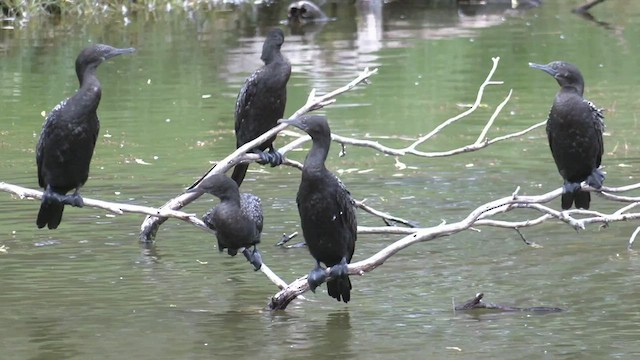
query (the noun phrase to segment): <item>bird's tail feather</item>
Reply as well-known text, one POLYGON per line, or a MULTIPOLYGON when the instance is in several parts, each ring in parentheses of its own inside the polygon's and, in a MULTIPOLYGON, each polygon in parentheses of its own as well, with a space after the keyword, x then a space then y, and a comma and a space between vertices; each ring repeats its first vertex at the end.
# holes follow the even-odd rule
POLYGON ((56 229, 59 225, 61 221, 64 208, 64 204, 60 202, 56 201, 45 201, 41 203, 36 222, 38 228, 43 228, 46 224, 49 229, 56 229))
POLYGON ((241 185, 244 179, 249 166, 249 164, 247 163, 242 163, 237 165, 236 165, 234 169, 231 177, 237 184, 239 186, 241 185))
POLYGON ((578 191, 574 192, 566 192, 562 194, 561 203, 562 209, 566 210, 570 209, 575 201, 575 207, 583 209, 588 210, 590 205, 590 192, 582 191, 578 191))
POLYGON ((348 276, 340 277, 333 278, 327 282, 327 286, 328 294, 332 297, 339 301, 343 300, 342 301, 346 303, 350 302, 350 291, 352 287, 350 280, 348 276))
POLYGON ((574 200, 576 208, 580 208, 583 209, 588 210, 590 205, 590 192, 583 191, 579 191, 575 193, 574 194, 574 200))

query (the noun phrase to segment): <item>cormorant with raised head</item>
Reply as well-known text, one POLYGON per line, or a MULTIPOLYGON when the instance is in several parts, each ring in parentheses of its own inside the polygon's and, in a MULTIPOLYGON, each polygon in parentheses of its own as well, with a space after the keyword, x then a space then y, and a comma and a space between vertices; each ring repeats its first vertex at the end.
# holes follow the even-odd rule
POLYGON ((581 182, 585 181, 590 186, 597 189, 601 188, 605 177, 600 168, 603 151, 603 142, 604 120, 603 110, 583 98, 584 86, 584 80, 578 68, 570 63, 559 61, 555 61, 545 65, 529 63, 530 67, 542 70, 555 78, 561 88, 557 93, 547 120, 546 130, 551 151, 559 172, 564 180, 561 204, 563 210, 570 209, 575 201, 576 208, 589 209, 590 201, 590 192, 581 191, 581 182))
MULTIPOLYGON (((274 127, 283 116, 287 100, 286 87, 291 71, 291 66, 289 62, 282 54, 280 50, 284 40, 283 30, 275 28, 269 32, 263 45, 261 58, 265 65, 257 70, 246 80, 237 97, 235 112, 235 128, 237 148, 253 140, 274 127)), ((261 159, 259 163, 263 165, 269 163, 273 166, 281 165, 282 161, 282 156, 273 146, 276 135, 252 150, 260 155, 261 159), (268 154, 263 151, 269 149, 268 154)), ((246 174, 249 164, 243 163, 235 166, 231 177, 240 186, 246 174)))
POLYGON ((315 259, 318 265, 309 273, 308 282, 312 291, 326 280, 325 269, 321 268, 320 262, 331 268, 330 275, 331 279, 327 283, 327 288, 329 295, 337 300, 347 303, 350 299, 351 282, 348 276, 348 264, 351 260, 354 252, 357 235, 357 222, 355 212, 355 204, 349 192, 340 180, 324 166, 331 143, 331 133, 326 117, 317 115, 307 115, 293 120, 281 120, 281 122, 295 126, 306 132, 311 136, 313 144, 305 160, 301 181, 297 196, 297 202, 304 238, 311 254, 315 259))
POLYGON ((256 245, 260 242, 261 233, 263 226, 263 214, 260 200, 257 196, 246 193, 240 194, 238 186, 233 180, 223 174, 216 174, 204 180, 187 192, 207 192, 219 198, 221 202, 206 213, 202 219, 207 226, 216 232, 219 251, 226 249, 229 255, 235 256, 240 248, 254 247, 253 251, 248 259, 254 266, 256 271, 260 269, 262 261, 256 245))
POLYGON ((45 120, 36 150, 36 157, 39 185, 45 189, 36 223, 39 229, 47 225, 49 229, 55 229, 60 224, 65 204, 82 207, 84 203, 78 192, 87 180, 91 161, 100 126, 96 111, 101 98, 101 87, 96 75, 97 67, 104 61, 115 56, 133 52, 133 48, 118 49, 101 43, 82 49, 76 60, 75 67, 80 86, 78 91, 71 97, 63 101, 52 110, 45 120), (75 189, 74 195, 66 195, 71 189, 75 189))

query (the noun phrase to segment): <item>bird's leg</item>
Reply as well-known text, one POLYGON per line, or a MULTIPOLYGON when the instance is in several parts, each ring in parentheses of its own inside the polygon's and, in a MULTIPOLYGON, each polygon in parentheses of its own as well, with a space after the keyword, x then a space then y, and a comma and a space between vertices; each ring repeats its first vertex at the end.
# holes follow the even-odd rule
POLYGON ((586 182, 588 185, 596 189, 600 189, 602 187, 605 177, 604 173, 598 168, 593 170, 591 174, 587 177, 586 182))
POLYGON ((579 190, 581 187, 580 183, 576 183, 567 181, 565 179, 565 181, 563 184, 563 193, 573 193, 579 190))
POLYGON ((322 268, 319 261, 317 261, 317 266, 309 273, 308 278, 308 284, 312 292, 315 292, 315 289, 324 282, 325 282, 327 276, 324 268, 322 268))
POLYGON ((332 266, 331 267, 330 271, 329 276, 333 278, 344 278, 348 276, 348 265, 347 261, 345 257, 343 257, 340 263, 332 266))
POLYGON ((79 188, 76 188, 76 189, 72 195, 65 196, 65 200, 64 201, 65 203, 75 207, 82 207, 84 206, 84 202, 82 197, 80 196, 79 192, 79 188))
POLYGON ((52 190, 50 185, 47 185, 47 186, 42 196, 42 202, 47 203, 52 203, 56 202, 60 203, 64 203, 64 198, 65 200, 66 195, 61 195, 57 193, 52 190))
POLYGON ((272 168, 273 167, 278 166, 283 163, 284 156, 275 149, 273 145, 271 145, 268 152, 257 152, 260 158, 257 162, 262 165, 270 164, 272 168))
POLYGON ((254 270, 256 271, 260 270, 260 269, 262 265, 262 259, 256 245, 254 245, 254 247, 253 251, 244 251, 243 253, 249 262, 254 266, 254 270))

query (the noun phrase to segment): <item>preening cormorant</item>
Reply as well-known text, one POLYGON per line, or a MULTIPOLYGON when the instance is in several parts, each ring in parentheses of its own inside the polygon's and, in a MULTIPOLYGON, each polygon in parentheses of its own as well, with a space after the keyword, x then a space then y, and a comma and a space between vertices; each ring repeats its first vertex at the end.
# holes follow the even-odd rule
MULTIPOLYGON (((269 31, 263 46, 261 58, 265 65, 254 72, 251 76, 247 78, 237 97, 235 112, 235 128, 237 148, 253 140, 274 127, 283 116, 286 104, 286 86, 290 76, 291 68, 289 61, 283 56, 280 50, 284 40, 284 32, 277 27, 269 31)), ((282 164, 282 156, 273 146, 276 135, 252 150, 261 156, 260 164, 269 164, 276 166, 282 164), (265 149, 269 149, 269 153, 264 153, 265 149)), ((249 164, 244 163, 236 165, 231 177, 240 186, 246 174, 249 164)))
POLYGON ((254 265, 255 270, 259 270, 262 264, 261 257, 256 246, 260 241, 261 232, 263 227, 263 214, 260 200, 257 196, 246 193, 240 194, 238 186, 232 179, 222 174, 216 174, 204 180, 187 192, 207 192, 219 198, 221 202, 206 213, 202 219, 207 226, 216 231, 219 251, 226 249, 229 255, 235 256, 240 248, 254 247, 252 254, 248 260, 254 265))
POLYGON ((309 287, 313 290, 326 280, 325 270, 321 267, 320 262, 331 268, 330 275, 331 279, 327 283, 328 294, 338 300, 347 303, 350 299, 351 282, 348 276, 348 264, 351 260, 354 252, 357 235, 357 222, 355 212, 355 204, 349 192, 340 180, 324 166, 331 143, 331 133, 326 117, 317 115, 307 115, 293 120, 280 121, 295 126, 306 132, 311 136, 313 143, 304 163, 301 181, 297 196, 297 202, 304 238, 311 254, 315 259, 318 265, 310 273, 308 277, 309 287))
POLYGON ((589 209, 590 201, 590 192, 580 191, 580 183, 584 181, 590 186, 597 189, 601 188, 605 177, 600 168, 603 151, 603 142, 604 120, 603 110, 583 98, 584 86, 584 80, 578 68, 570 63, 559 61, 555 61, 545 65, 529 63, 530 67, 542 70, 555 78, 561 88, 556 95, 553 105, 548 116, 546 130, 551 151, 559 172, 564 180, 561 204, 563 210, 570 209, 574 201, 576 208, 589 209))
POLYGON ((78 192, 88 178, 90 163, 94 150, 100 126, 96 112, 101 96, 101 87, 96 75, 96 69, 102 62, 115 56, 133 52, 133 48, 120 49, 98 43, 83 49, 77 57, 75 65, 80 87, 76 93, 53 108, 45 120, 36 150, 36 157, 39 186, 45 189, 36 223, 39 229, 47 225, 49 229, 57 228, 61 220, 65 204, 82 207, 84 203, 78 192), (71 189, 75 189, 74 195, 66 195, 71 189))

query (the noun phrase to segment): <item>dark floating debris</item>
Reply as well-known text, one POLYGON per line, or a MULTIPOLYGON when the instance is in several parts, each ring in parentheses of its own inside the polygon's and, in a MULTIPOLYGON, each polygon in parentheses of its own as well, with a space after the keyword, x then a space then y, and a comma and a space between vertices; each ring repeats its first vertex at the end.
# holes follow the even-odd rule
POLYGON ((281 240, 277 243, 274 246, 286 248, 298 248, 306 246, 306 243, 303 241, 295 243, 291 245, 286 245, 289 241, 298 236, 299 232, 294 232, 294 233, 287 235, 285 232, 282 236, 281 240))
POLYGON ((483 293, 478 293, 471 299, 467 301, 461 305, 456 305, 455 308, 456 311, 466 311, 471 310, 482 309, 493 310, 503 312, 522 312, 545 313, 553 313, 565 311, 563 309, 555 307, 529 307, 523 308, 482 302, 484 295, 483 293))

